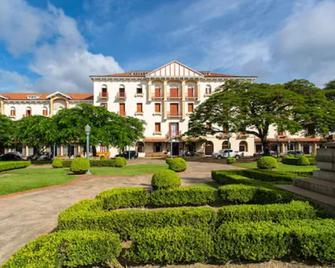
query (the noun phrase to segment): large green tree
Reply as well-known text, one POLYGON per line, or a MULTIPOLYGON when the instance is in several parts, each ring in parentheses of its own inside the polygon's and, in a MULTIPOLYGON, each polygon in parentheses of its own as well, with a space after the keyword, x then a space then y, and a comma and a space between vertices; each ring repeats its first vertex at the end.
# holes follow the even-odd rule
POLYGON ((331 80, 333 81, 329 81, 324 88, 325 95, 328 100, 335 101, 335 80, 331 80))
POLYGON ((14 136, 15 132, 15 122, 6 116, 0 114, 0 147, 11 147, 15 142, 15 138, 14 136))
POLYGON ((260 139, 265 153, 269 153, 269 147, 268 136, 271 125, 275 125, 279 130, 287 130, 295 132, 301 129, 300 125, 294 118, 295 108, 303 103, 303 98, 298 94, 292 91, 285 89, 283 85, 260 84, 237 81, 229 81, 205 101, 197 107, 190 119, 190 129, 187 135, 197 135, 212 134, 230 132, 242 132, 254 135, 260 139))

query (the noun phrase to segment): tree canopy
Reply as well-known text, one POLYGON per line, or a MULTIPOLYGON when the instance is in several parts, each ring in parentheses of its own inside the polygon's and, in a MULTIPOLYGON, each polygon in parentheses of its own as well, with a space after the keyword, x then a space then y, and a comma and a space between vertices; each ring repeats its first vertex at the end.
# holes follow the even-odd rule
POLYGON ((7 116, 3 115, 0 114, 0 146, 3 147, 11 147, 15 141, 14 142, 15 125, 13 121, 9 118, 7 116))

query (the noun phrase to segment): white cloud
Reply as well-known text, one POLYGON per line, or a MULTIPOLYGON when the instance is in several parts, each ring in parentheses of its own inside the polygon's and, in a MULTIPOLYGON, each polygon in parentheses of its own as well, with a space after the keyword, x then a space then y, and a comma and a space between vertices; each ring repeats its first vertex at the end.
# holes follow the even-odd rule
POLYGON ((29 78, 16 72, 0 69, 0 88, 2 89, 6 89, 9 91, 18 91, 21 89, 31 91, 32 87, 32 86, 31 82, 29 78))
POLYGON ((65 15, 62 10, 49 6, 47 10, 42 10, 31 6, 22 0, 4 0, 1 2, 0 15, 0 38, 6 45, 9 52, 16 56, 25 53, 31 54, 32 59, 29 65, 31 71, 40 76, 34 83, 34 89, 39 90, 51 91, 55 90, 74 91, 90 91, 92 87, 89 77, 90 74, 112 73, 121 71, 122 69, 113 57, 100 54, 95 54, 90 52, 84 39, 79 31, 75 20, 65 15))

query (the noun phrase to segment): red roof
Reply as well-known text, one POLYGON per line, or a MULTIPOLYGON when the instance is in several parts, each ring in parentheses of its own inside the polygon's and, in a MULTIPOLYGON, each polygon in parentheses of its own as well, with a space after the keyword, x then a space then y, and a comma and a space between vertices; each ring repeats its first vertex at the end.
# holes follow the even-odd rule
MULTIPOLYGON (((5 94, 0 94, 10 100, 46 100, 50 93, 3 93, 5 94)), ((64 94, 70 97, 74 100, 93 100, 93 94, 87 93, 66 93, 64 94)))

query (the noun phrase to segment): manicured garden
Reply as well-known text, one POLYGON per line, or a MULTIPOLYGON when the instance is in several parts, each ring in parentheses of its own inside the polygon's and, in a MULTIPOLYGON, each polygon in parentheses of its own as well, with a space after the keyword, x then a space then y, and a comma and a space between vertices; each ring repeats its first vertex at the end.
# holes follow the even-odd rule
MULTIPOLYGON (((24 264, 34 267, 66 267, 117 265, 136 265, 155 264, 159 265, 172 264, 206 263, 221 264, 228 262, 260 262, 275 259, 327 264, 335 264, 335 220, 327 217, 306 201, 302 201, 292 194, 275 188, 273 183, 292 180, 288 174, 266 170, 252 170, 245 174, 240 171, 212 171, 213 183, 207 185, 181 186, 181 180, 177 173, 166 169, 155 172, 152 178, 152 185, 151 189, 136 187, 110 189, 99 194, 93 199, 83 200, 59 214, 57 230, 51 234, 45 235, 27 244, 10 258, 4 267, 20 267, 24 264)), ((168 159, 169 169, 180 171, 187 167, 183 161, 168 159)))

